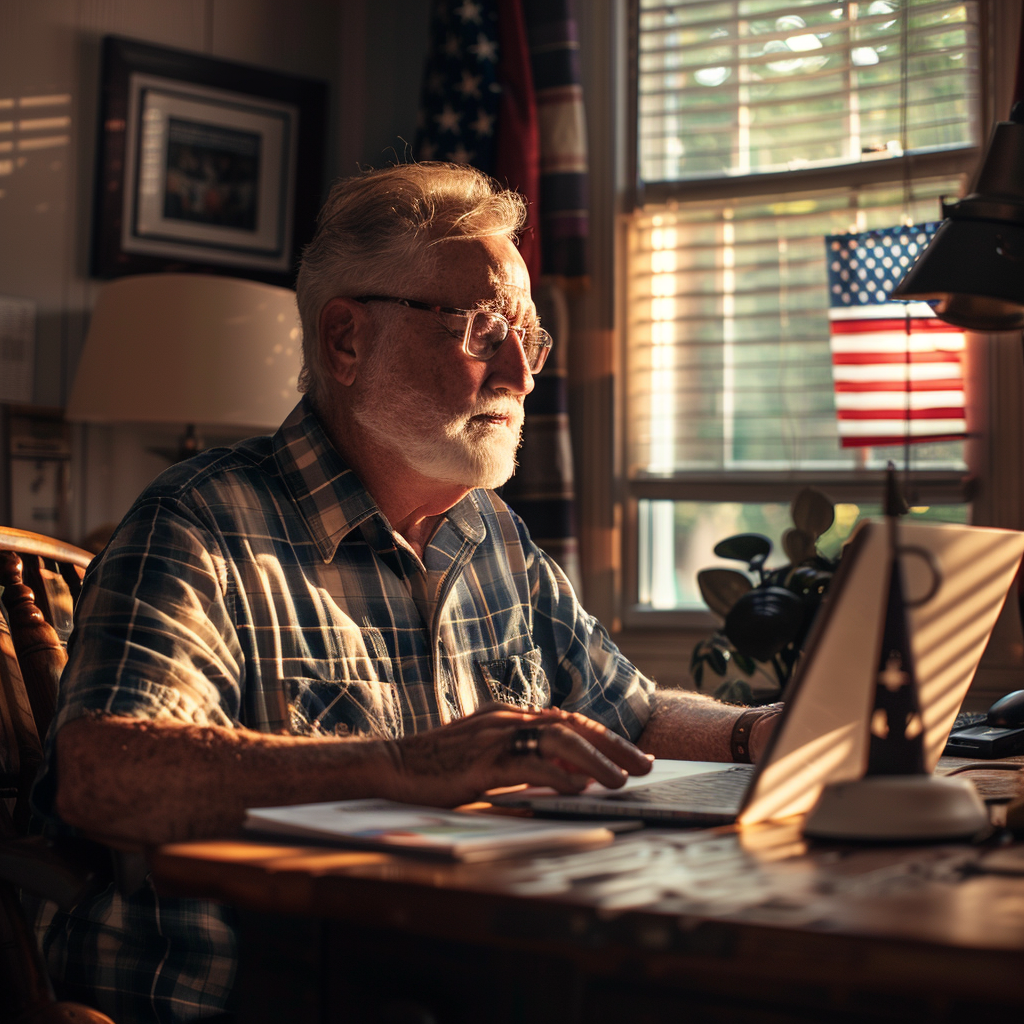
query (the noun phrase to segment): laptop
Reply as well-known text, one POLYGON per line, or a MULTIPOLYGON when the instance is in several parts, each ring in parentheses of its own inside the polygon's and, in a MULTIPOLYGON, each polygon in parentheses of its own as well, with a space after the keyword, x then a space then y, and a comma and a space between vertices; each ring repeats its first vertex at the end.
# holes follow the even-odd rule
MULTIPOLYGON (((866 768, 891 566, 890 522, 864 521, 849 543, 790 685, 785 706, 772 738, 758 765, 658 759, 647 777, 631 777, 621 789, 609 790, 595 782, 579 795, 562 795, 538 786, 491 796, 492 803, 532 809, 536 814, 563 817, 632 818, 654 823, 688 825, 753 824, 808 812, 825 785, 862 778, 866 768)), ((934 771, 1024 553, 1024 533, 951 524, 923 524, 897 520, 896 529, 912 656, 917 678, 925 768, 934 771)))

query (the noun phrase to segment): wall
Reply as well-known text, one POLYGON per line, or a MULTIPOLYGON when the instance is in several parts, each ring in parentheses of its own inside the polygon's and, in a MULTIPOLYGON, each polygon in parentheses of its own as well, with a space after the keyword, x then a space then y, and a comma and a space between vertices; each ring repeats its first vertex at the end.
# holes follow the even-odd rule
MULTIPOLYGON (((87 275, 101 39, 112 34, 329 81, 331 88, 327 180, 378 159, 382 151, 414 131, 417 93, 428 18, 428 0, 375 4, 359 0, 124 0, 0 0, 0 295, 33 300, 37 309, 34 405, 64 405, 100 283, 87 275)), ((148 447, 174 447, 176 430, 75 426, 71 541, 99 525, 119 519, 141 488, 168 463, 148 447)))
POLYGON ((361 168, 378 167, 409 158, 415 138, 419 96, 423 66, 428 49, 431 7, 430 0, 350 0, 344 4, 345 12, 340 56, 341 66, 339 113, 340 138, 338 166, 340 175, 354 174, 361 168))

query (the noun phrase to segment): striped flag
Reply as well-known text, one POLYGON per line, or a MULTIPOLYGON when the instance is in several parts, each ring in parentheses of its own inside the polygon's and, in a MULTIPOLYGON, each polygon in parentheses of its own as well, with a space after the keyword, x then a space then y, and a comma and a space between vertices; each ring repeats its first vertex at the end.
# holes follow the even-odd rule
POLYGON ((964 334, 937 318, 928 303, 892 301, 889 296, 938 228, 937 222, 920 225, 825 236, 830 296, 830 339, 836 407, 841 447, 859 447, 954 439, 967 436, 963 372, 964 334))

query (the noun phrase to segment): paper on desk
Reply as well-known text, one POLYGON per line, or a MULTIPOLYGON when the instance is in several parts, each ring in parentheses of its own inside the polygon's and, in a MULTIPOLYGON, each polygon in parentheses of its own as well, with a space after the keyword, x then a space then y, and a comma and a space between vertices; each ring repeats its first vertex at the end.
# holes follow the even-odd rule
POLYGON ((407 805, 381 799, 366 799, 247 810, 244 826, 248 829, 271 834, 297 836, 321 841, 437 856, 466 861, 494 859, 539 850, 590 847, 611 843, 614 833, 601 825, 537 821, 509 816, 466 814, 425 806, 407 805))

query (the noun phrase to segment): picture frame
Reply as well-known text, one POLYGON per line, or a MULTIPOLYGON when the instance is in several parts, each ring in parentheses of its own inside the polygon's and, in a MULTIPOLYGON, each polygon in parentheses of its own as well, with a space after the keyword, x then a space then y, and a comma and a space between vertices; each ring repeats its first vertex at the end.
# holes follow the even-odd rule
POLYGON ((169 271, 225 273, 292 287, 301 247, 312 237, 323 190, 327 85, 322 82, 107 35, 102 46, 101 101, 90 269, 92 276, 109 279, 130 274, 169 271))

